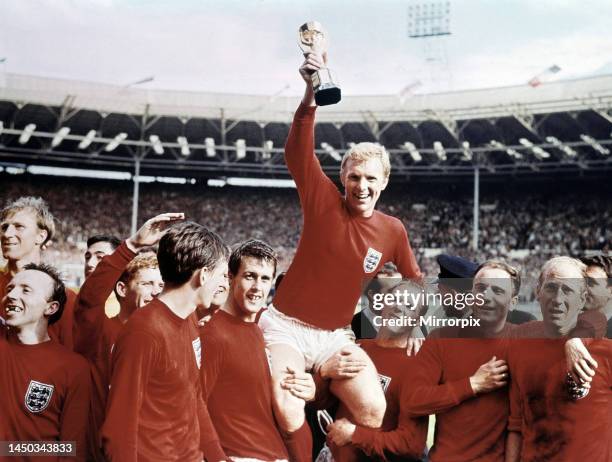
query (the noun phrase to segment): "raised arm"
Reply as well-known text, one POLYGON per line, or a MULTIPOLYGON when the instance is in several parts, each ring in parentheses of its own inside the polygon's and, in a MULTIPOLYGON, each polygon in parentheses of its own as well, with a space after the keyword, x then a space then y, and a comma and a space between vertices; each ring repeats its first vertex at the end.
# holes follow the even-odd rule
POLYGON ((141 248, 155 245, 163 235, 168 226, 184 218, 183 213, 165 213, 149 219, 136 233, 124 242, 110 255, 104 257, 91 275, 87 278, 78 295, 75 305, 73 334, 75 351, 90 360, 95 359, 98 342, 105 316, 105 304, 126 266, 141 248))

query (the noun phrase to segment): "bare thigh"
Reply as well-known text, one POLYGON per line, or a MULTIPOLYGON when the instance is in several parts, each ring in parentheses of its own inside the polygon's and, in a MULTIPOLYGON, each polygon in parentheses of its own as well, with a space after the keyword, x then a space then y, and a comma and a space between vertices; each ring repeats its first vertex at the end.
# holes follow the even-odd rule
POLYGON ((353 378, 332 380, 330 388, 332 392, 343 404, 354 418, 356 424, 369 427, 376 428, 381 426, 386 408, 386 402, 383 390, 380 384, 376 369, 372 361, 363 350, 356 345, 344 347, 352 349, 354 355, 364 360, 367 364, 366 368, 353 378))

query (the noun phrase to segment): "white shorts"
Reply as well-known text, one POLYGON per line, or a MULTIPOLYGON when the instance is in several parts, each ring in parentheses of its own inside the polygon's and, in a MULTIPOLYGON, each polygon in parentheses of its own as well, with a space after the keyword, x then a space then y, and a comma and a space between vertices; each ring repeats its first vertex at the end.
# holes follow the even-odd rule
POLYGON ((355 344, 355 336, 349 325, 332 331, 321 329, 289 316, 270 306, 260 317, 258 324, 263 333, 266 347, 273 345, 282 344, 290 346, 305 358, 305 369, 317 371, 326 361, 345 346, 355 344))

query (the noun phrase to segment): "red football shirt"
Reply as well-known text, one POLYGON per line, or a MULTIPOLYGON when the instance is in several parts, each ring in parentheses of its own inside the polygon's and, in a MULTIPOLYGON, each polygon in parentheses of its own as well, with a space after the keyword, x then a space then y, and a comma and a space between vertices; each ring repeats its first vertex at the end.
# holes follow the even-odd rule
MULTIPOLYGON (((1 415, 0 441, 71 441, 76 443, 77 461, 86 461, 86 432, 88 415, 90 382, 88 365, 85 360, 52 340, 34 345, 22 345, 14 335, 7 337, 4 330, 0 335, 0 400, 1 415)), ((19 460, 62 461, 74 461, 75 457, 32 457, 19 460)))
MULTIPOLYGON (((274 417, 272 403, 272 389, 271 376, 262 334, 256 323, 243 321, 220 309, 201 330, 202 352, 202 375, 203 391, 209 412, 224 452, 228 456, 266 460, 288 459, 288 455, 274 417)), ((209 461, 220 460, 206 453, 205 458, 209 461)))
POLYGON ((445 328, 434 331, 440 338, 427 338, 417 356, 417 362, 414 367, 406 403, 409 415, 418 416, 436 414, 436 424, 434 444, 429 455, 431 462, 446 462, 463 461, 492 462, 504 460, 504 454, 507 419, 509 414, 508 391, 507 387, 475 396, 471 387, 469 377, 475 373, 481 365, 487 362, 495 355, 498 359, 506 359, 509 341, 506 337, 512 329, 507 325, 500 338, 443 338, 457 336, 456 329, 450 328, 445 336, 445 328))
POLYGON ((297 186, 303 213, 303 229, 295 256, 274 300, 275 307, 285 314, 320 328, 331 330, 349 325, 364 283, 375 275, 378 268, 388 261, 394 262, 404 277, 421 278, 421 273, 409 243, 407 232, 400 220, 376 211, 368 218, 351 215, 345 205, 344 199, 332 181, 325 175, 314 152, 314 120, 315 108, 301 105, 295 115, 285 148, 285 157, 288 168, 297 186))
POLYGON ((202 396, 199 374, 201 351, 196 319, 193 315, 185 319, 176 316, 161 300, 155 300, 133 314, 120 332, 113 350, 113 367, 106 419, 102 428, 102 441, 105 452, 110 461, 127 462, 141 460, 153 461, 202 462, 201 448, 207 436, 205 421, 208 415, 202 396))
POLYGON ((426 444, 428 425, 428 417, 413 417, 406 411, 404 403, 407 399, 408 387, 412 380, 411 375, 417 361, 414 356, 407 356, 405 348, 385 348, 377 345, 375 340, 360 340, 360 345, 372 360, 377 369, 381 385, 385 392, 387 406, 381 430, 358 426, 352 438, 353 444, 360 448, 370 457, 375 457, 389 461, 414 459, 419 461, 423 454, 426 444))
POLYGON ((576 400, 570 398, 566 385, 565 338, 556 339, 535 338, 514 340, 511 345, 508 362, 510 369, 511 379, 509 430, 522 433, 523 441, 521 452, 521 461, 532 462, 544 460, 557 461, 610 461, 612 456, 612 341, 607 339, 596 340, 589 343, 589 351, 599 364, 589 392, 584 398, 576 400))
POLYGON ((123 325, 118 317, 108 319, 105 313, 105 304, 122 272, 135 255, 123 242, 112 254, 104 257, 100 262, 93 273, 86 279, 76 299, 74 311, 74 326, 73 335, 75 352, 83 355, 90 363, 91 367, 92 385, 89 440, 90 452, 90 459, 102 462, 104 459, 100 448, 99 431, 104 420, 111 375, 111 352, 114 344, 123 325))

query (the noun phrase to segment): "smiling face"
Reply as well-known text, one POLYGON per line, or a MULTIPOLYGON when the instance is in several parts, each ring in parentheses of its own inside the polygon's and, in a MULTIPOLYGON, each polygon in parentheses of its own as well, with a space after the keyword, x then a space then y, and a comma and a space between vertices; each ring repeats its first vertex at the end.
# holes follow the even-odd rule
POLYGON ((126 284, 120 281, 117 284, 117 291, 121 306, 126 308, 130 312, 143 307, 155 299, 162 292, 164 285, 160 272, 158 268, 149 267, 138 269, 130 278, 126 284))
POLYGON ((3 308, 3 314, 8 326, 22 329, 27 326, 42 323, 47 323, 48 317, 57 311, 59 307, 58 301, 49 301, 53 293, 54 282, 52 278, 43 272, 35 270, 23 270, 15 275, 6 288, 7 292, 2 302, 3 308))
POLYGON ((341 172, 341 181, 345 191, 345 200, 348 208, 351 213, 358 216, 367 217, 371 216, 382 191, 384 190, 388 182, 388 177, 385 177, 382 162, 377 158, 371 158, 361 161, 349 158, 346 162, 341 172))
POLYGON ((548 329, 556 335, 564 336, 575 327, 579 313, 585 305, 586 297, 585 281, 583 275, 577 267, 567 262, 559 262, 545 269, 538 288, 537 297, 542 313, 544 322, 548 329))
POLYGON ((264 307, 274 279, 275 268, 273 263, 265 260, 250 256, 243 256, 241 261, 237 275, 230 274, 230 291, 229 295, 232 312, 245 321, 253 321, 260 309, 264 307))
POLYGON ((0 242, 4 258, 10 261, 18 261, 24 259, 35 259, 34 256, 38 254, 47 237, 47 231, 43 230, 38 227, 35 211, 28 208, 25 208, 8 214, 0 225, 0 242))
POLYGON ((484 266, 475 276, 473 283, 473 291, 474 295, 481 295, 475 299, 481 301, 474 304, 473 309, 473 315, 480 320, 483 327, 491 327, 497 330, 503 327, 509 311, 517 302, 517 297, 513 295, 513 288, 511 276, 508 272, 500 268, 493 268, 484 266))

